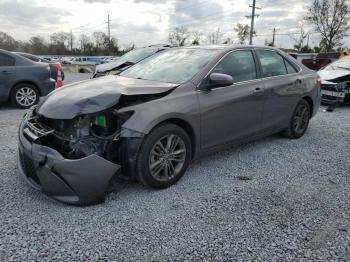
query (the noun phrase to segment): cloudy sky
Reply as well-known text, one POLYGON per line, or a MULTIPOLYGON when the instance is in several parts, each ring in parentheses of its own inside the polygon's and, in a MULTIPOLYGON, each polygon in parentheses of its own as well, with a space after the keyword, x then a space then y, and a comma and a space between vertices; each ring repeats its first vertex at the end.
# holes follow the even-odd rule
MULTIPOLYGON (((102 31, 107 32, 107 15, 110 14, 111 24, 111 35, 117 37, 122 45, 134 43, 138 46, 167 42, 169 31, 178 26, 184 26, 193 31, 203 31, 203 41, 209 33, 219 27, 224 34, 223 38, 230 37, 235 40, 236 36, 232 29, 237 22, 249 24, 250 20, 245 17, 251 13, 250 5, 253 0, 60 0, 56 1, 28 0, 0 0, 0 31, 4 31, 17 39, 26 40, 35 35, 39 35, 48 39, 51 33, 57 31, 72 31, 77 38, 83 33, 88 35, 95 31, 102 31)), ((310 0, 291 0, 287 1, 277 0, 257 0, 257 5, 263 9, 256 11, 260 15, 256 22, 257 37, 254 44, 263 44, 266 40, 271 41, 273 28, 277 26, 276 44, 281 47, 291 47, 294 43, 289 35, 298 32, 297 27, 305 13, 310 0)), ((310 36, 310 44, 315 45, 318 41, 318 37, 315 33, 310 36)))

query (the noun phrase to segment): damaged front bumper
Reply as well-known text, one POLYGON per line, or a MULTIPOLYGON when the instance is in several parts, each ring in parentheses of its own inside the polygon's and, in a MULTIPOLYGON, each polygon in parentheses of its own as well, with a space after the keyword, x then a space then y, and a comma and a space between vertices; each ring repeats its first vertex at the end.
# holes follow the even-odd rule
POLYGON ((350 95, 350 91, 348 82, 343 82, 345 83, 335 84, 323 84, 321 87, 322 99, 322 103, 329 104, 333 104, 344 103, 350 95))
POLYGON ((65 159, 59 152, 51 148, 35 143, 35 139, 36 135, 29 130, 26 125, 26 121, 21 122, 19 133, 18 164, 20 172, 28 183, 34 188, 42 191, 49 196, 59 201, 75 205, 89 205, 103 202, 105 195, 109 188, 112 179, 117 175, 121 168, 120 166, 96 155, 92 155, 78 160, 65 159))

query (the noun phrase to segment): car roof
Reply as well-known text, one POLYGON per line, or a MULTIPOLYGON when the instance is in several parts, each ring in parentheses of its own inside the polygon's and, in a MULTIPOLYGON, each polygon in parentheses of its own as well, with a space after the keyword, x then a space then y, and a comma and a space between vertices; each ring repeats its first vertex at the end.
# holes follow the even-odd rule
POLYGON ((22 56, 21 55, 14 52, 8 51, 1 49, 0 48, 0 53, 3 53, 16 59, 16 65, 31 65, 35 64, 34 62, 29 59, 22 56))
POLYGON ((253 48, 257 48, 273 50, 282 51, 274 47, 265 46, 247 45, 227 45, 223 44, 221 45, 200 45, 186 46, 176 47, 176 48, 195 49, 206 49, 223 50, 227 50, 242 49, 253 48))

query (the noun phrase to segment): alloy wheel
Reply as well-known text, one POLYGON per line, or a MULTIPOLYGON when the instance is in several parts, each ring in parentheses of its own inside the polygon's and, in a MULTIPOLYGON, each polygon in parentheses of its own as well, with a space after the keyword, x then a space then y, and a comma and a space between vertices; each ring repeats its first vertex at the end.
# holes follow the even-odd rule
POLYGON ((301 104, 297 109, 294 116, 293 121, 293 125, 294 131, 298 134, 302 134, 306 129, 308 125, 309 119, 309 108, 305 105, 301 104))
POLYGON ((36 91, 29 87, 22 87, 16 91, 15 98, 17 102, 20 106, 27 107, 34 105, 37 99, 37 96, 36 91))
POLYGON ((157 180, 162 182, 171 180, 178 175, 181 171, 185 163, 186 157, 186 147, 184 142, 181 137, 174 134, 169 134, 159 139, 154 145, 150 153, 149 162, 149 170, 153 178, 157 180))

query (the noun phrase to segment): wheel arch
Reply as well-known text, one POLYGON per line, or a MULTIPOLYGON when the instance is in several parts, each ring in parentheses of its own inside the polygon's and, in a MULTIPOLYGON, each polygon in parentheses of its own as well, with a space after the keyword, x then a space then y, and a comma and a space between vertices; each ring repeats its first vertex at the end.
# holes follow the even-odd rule
POLYGON ((19 81, 14 84, 13 85, 10 90, 8 97, 8 101, 12 100, 11 99, 12 93, 17 86, 21 84, 29 84, 35 87, 39 94, 40 97, 41 95, 41 91, 37 84, 35 82, 28 80, 22 80, 24 81, 19 81))
POLYGON ((153 129, 157 127, 158 126, 169 123, 172 124, 174 124, 182 128, 188 134, 191 141, 191 159, 193 159, 195 157, 197 149, 196 151, 196 147, 197 145, 196 138, 197 138, 193 127, 189 122, 183 119, 179 118, 170 118, 165 120, 164 120, 156 125, 156 126, 151 129, 153 129))
POLYGON ((305 96, 301 99, 303 99, 308 102, 309 106, 310 106, 310 111, 311 115, 310 119, 313 115, 314 109, 314 103, 311 97, 309 96, 305 96))

